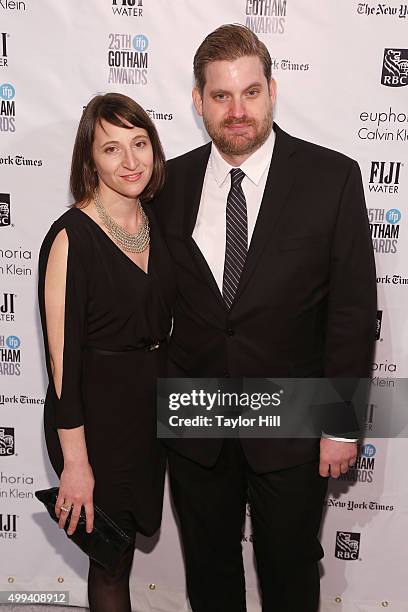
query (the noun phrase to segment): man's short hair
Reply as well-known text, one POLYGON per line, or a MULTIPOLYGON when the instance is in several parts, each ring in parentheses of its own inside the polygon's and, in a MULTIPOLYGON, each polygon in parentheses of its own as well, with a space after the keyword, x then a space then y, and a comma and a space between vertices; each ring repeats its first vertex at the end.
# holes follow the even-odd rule
POLYGON ((232 61, 245 56, 255 56, 259 58, 263 66, 263 70, 266 78, 269 84, 271 77, 271 58, 268 49, 250 29, 240 24, 225 24, 216 29, 206 37, 197 50, 193 60, 194 74, 196 86, 202 95, 206 81, 205 74, 206 66, 210 63, 216 61, 232 61))

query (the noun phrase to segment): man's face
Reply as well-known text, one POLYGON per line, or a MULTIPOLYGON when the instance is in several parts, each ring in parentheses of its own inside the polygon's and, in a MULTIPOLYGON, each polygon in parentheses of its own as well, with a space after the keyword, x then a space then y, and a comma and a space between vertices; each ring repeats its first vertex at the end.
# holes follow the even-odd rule
POLYGON ((227 156, 247 157, 264 143, 272 129, 272 113, 275 100, 276 83, 272 78, 269 86, 264 74, 261 60, 256 56, 245 56, 233 61, 215 61, 208 64, 206 68, 206 81, 202 96, 196 87, 193 91, 193 101, 198 114, 202 116, 207 131, 219 150, 227 156))

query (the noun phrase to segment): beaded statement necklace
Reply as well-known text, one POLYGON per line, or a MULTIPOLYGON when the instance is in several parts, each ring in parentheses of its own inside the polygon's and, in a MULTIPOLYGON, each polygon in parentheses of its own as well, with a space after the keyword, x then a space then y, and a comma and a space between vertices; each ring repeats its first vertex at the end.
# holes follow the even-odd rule
POLYGON ((112 217, 108 214, 101 201, 97 189, 94 192, 94 202, 99 217, 101 221, 106 228, 113 241, 124 251, 134 253, 141 253, 149 246, 150 238, 150 230, 148 218, 141 205, 139 198, 137 202, 138 211, 140 212, 141 224, 137 233, 131 234, 114 221, 112 217))

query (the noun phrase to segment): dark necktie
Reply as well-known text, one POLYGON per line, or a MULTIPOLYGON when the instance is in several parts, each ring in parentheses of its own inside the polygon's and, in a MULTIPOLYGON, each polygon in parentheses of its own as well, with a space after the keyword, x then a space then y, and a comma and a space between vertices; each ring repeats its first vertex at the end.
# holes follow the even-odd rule
POLYGON ((246 174, 239 168, 233 168, 230 173, 231 175, 231 187, 227 198, 226 215, 226 244, 222 294, 228 308, 230 308, 234 299, 246 258, 248 245, 247 210, 245 197, 241 185, 243 179, 246 174))

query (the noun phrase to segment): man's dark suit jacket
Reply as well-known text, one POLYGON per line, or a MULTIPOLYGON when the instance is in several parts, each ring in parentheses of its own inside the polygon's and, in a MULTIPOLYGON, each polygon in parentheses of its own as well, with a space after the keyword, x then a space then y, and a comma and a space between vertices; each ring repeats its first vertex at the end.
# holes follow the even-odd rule
MULTIPOLYGON (((174 261, 178 290, 178 299, 174 315, 174 327, 170 345, 170 358, 184 377, 368 377, 370 373, 376 318, 376 286, 374 258, 360 172, 357 163, 344 155, 290 136, 275 124, 276 140, 263 198, 234 303, 228 311, 206 261, 192 238, 211 146, 207 144, 168 162, 165 188, 153 204, 174 261)), ((246 439, 241 441, 249 464, 260 473, 302 464, 318 458, 318 439, 246 439)), ((171 440, 173 449, 203 465, 210 466, 215 463, 221 448, 222 440, 171 440)))

